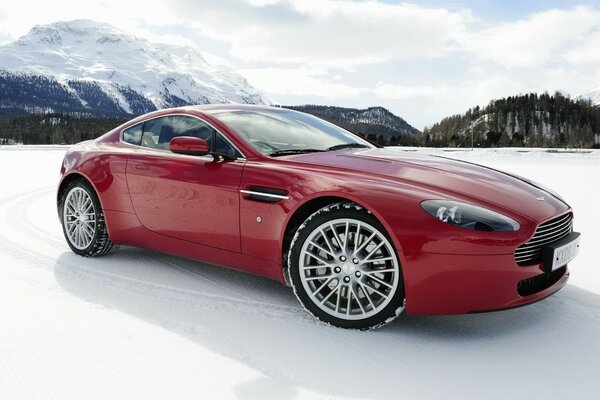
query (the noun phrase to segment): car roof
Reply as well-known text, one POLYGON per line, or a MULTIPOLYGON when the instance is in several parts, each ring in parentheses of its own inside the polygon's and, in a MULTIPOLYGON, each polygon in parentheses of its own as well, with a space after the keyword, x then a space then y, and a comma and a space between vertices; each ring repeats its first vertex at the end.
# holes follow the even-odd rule
POLYGON ((259 105, 242 104, 232 103, 227 103, 225 104, 210 104, 189 106, 181 107, 181 109, 193 110, 200 111, 207 114, 216 114, 221 112, 244 111, 271 111, 279 109, 283 109, 279 106, 259 105))

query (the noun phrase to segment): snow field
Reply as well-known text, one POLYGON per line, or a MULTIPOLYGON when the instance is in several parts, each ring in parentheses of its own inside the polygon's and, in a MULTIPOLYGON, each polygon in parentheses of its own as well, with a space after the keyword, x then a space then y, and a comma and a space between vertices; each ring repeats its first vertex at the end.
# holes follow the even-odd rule
POLYGON ((0 399, 166 399, 234 399, 348 398, 361 399, 513 398, 550 399, 566 398, 593 399, 600 395, 600 343, 600 275, 593 255, 600 242, 595 234, 600 222, 600 190, 596 178, 600 173, 600 151, 584 154, 477 150, 473 152, 452 152, 435 149, 419 150, 480 163, 525 176, 555 188, 576 210, 575 229, 584 233, 581 253, 571 265, 571 282, 556 295, 528 307, 496 313, 441 317, 402 316, 383 329, 371 332, 354 332, 324 326, 305 313, 290 289, 266 279, 127 246, 103 258, 87 259, 74 255, 65 243, 56 214, 55 189, 64 148, 0 148, 0 380, 0 399))

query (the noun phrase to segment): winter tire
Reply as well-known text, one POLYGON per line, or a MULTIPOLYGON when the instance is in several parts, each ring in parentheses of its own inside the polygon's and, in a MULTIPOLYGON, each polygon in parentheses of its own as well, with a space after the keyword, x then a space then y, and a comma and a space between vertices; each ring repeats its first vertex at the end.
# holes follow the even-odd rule
POLYGON ((72 251, 77 254, 86 257, 94 257, 103 255, 111 251, 115 247, 109 238, 101 205, 95 192, 89 183, 81 179, 77 179, 69 183, 64 189, 61 194, 59 207, 63 232, 68 243, 72 251))
POLYGON ((307 310, 320 320, 342 328, 359 329, 373 329, 388 323, 404 310, 404 289, 401 268, 393 243, 383 226, 373 215, 354 203, 336 203, 325 207, 312 214, 300 227, 294 236, 288 256, 288 268, 292 285, 297 297, 307 310))

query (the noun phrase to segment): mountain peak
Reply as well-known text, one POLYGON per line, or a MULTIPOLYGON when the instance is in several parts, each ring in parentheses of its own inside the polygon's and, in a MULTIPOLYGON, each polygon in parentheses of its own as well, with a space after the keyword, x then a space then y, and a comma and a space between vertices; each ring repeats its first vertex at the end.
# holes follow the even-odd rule
MULTIPOLYGON (((83 19, 34 26, 30 31, 15 42, 0 47, 0 69, 5 71, 0 77, 15 76, 43 77, 64 92, 64 96, 73 98, 85 109, 96 112, 94 103, 86 100, 91 94, 78 93, 83 90, 94 91, 93 98, 102 97, 103 104, 114 104, 121 114, 133 114, 146 110, 190 104, 219 103, 229 102, 266 104, 267 100, 241 76, 228 68, 208 63, 197 49, 191 47, 154 43, 123 31, 109 24, 83 19)), ((34 88, 29 88, 28 92, 35 94, 34 88)), ((69 112, 60 107, 61 112, 69 112)), ((59 111, 54 107, 50 106, 52 110, 59 111)))
POLYGON ((595 105, 600 105, 600 87, 596 87, 590 91, 580 96, 581 98, 588 99, 595 105))
POLYGON ((78 19, 80 20, 60 21, 45 25, 36 25, 25 35, 20 38, 18 42, 38 42, 49 45, 64 45, 63 37, 85 37, 111 35, 126 35, 126 33, 109 24, 97 22, 85 19, 78 19))
POLYGON ((351 130, 363 134, 367 136, 372 134, 377 137, 381 136, 383 139, 388 140, 405 136, 413 138, 419 131, 413 127, 400 117, 394 114, 384 107, 378 106, 369 107, 365 109, 360 109, 330 106, 312 105, 302 105, 300 106, 285 106, 288 108, 312 114, 351 130))
POLYGON ((76 20, 58 21, 44 25, 35 25, 31 31, 42 31, 48 29, 53 29, 64 32, 77 35, 85 35, 103 30, 116 30, 116 28, 112 25, 87 19, 74 19, 76 20))

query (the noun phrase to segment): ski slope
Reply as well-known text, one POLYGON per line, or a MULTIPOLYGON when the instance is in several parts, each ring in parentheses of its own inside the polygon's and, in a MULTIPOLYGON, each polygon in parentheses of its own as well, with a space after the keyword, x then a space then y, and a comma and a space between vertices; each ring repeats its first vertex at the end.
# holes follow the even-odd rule
POLYGON ((370 332, 355 332, 324 326, 305 313, 289 288, 265 279, 127 246, 103 258, 85 259, 72 254, 62 236, 55 205, 55 189, 64 148, 42 147, 0 147, 0 380, 0 399, 245 399, 339 398, 348 399, 511 399, 594 399, 600 397, 600 271, 594 252, 599 249, 600 152, 574 153, 519 152, 515 150, 446 151, 438 149, 401 149, 397 151, 423 151, 484 164, 532 178, 557 190, 576 210, 575 230, 583 232, 581 255, 571 264, 571 282, 556 295, 528 307, 495 313, 440 317, 402 316, 383 329, 370 332))

